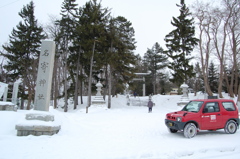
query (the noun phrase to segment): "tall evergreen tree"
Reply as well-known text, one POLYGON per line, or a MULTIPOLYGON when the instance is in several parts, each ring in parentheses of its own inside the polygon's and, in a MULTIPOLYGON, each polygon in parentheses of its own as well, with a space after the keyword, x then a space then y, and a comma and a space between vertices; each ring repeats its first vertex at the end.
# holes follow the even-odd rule
POLYGON ((80 10, 80 19, 79 19, 81 24, 78 28, 78 32, 80 32, 81 38, 79 45, 80 45, 83 52, 84 52, 84 57, 82 58, 86 59, 86 64, 84 65, 85 73, 89 75, 88 78, 88 105, 87 109, 89 107, 91 103, 92 81, 92 75, 93 71, 91 70, 99 70, 101 65, 99 63, 95 63, 96 60, 99 55, 103 53, 102 47, 101 44, 103 44, 106 38, 106 26, 108 22, 109 18, 109 14, 110 14, 108 9, 102 7, 101 3, 98 3, 97 0, 91 0, 85 4, 80 10))
POLYGON ((62 55, 61 56, 64 67, 63 72, 64 92, 64 102, 65 100, 64 107, 64 112, 67 112, 68 110, 68 97, 69 99, 68 91, 69 87, 68 82, 68 76, 69 72, 68 65, 68 57, 70 52, 69 49, 73 37, 72 37, 76 26, 76 22, 75 20, 77 12, 77 4, 74 2, 77 0, 64 0, 64 2, 62 4, 61 15, 62 17, 60 21, 58 21, 59 26, 60 24, 61 31, 58 38, 56 39, 61 43, 61 47, 60 49, 62 53, 62 55))
MULTIPOLYGON (((23 88, 21 96, 25 100, 25 90, 28 90, 27 98, 28 100, 27 109, 30 109, 30 105, 34 95, 35 84, 37 73, 38 58, 40 51, 41 40, 45 39, 46 35, 43 32, 43 27, 39 26, 36 19, 34 15, 34 4, 32 0, 28 5, 24 6, 22 10, 19 12, 19 16, 23 19, 16 27, 12 32, 10 36, 10 40, 9 44, 3 46, 7 53, 3 55, 8 59, 7 63, 4 67, 11 73, 11 77, 16 80, 18 79, 22 79, 23 84, 23 88)), ((23 109, 23 100, 22 102, 21 109, 23 109)))
POLYGON ((193 50, 194 46, 197 45, 198 40, 194 36, 195 32, 195 28, 193 25, 193 18, 187 18, 192 15, 189 11, 188 7, 186 7, 184 0, 181 0, 181 4, 176 6, 180 8, 180 14, 177 18, 173 17, 173 19, 171 23, 176 29, 175 29, 168 34, 165 38, 167 50, 166 53, 172 60, 169 65, 169 68, 173 70, 172 76, 173 76, 172 82, 174 82, 180 86, 184 81, 185 83, 187 79, 193 77, 194 75, 193 70, 193 66, 189 64, 189 63, 192 58, 190 55, 193 50))
POLYGON ((211 90, 216 93, 218 90, 218 76, 217 69, 216 69, 214 64, 211 60, 211 62, 208 69, 208 75, 209 85, 211 90))
POLYGON ((152 48, 153 49, 148 49, 144 56, 144 60, 148 67, 148 70, 151 71, 152 81, 153 90, 153 94, 156 94, 156 90, 157 78, 159 74, 160 76, 160 70, 165 68, 168 64, 168 60, 167 56, 163 54, 163 48, 156 42, 152 48))
MULTIPOLYGON (((111 19, 109 24, 107 28, 106 53, 105 53, 103 61, 105 61, 105 68, 107 68, 107 72, 106 70, 108 76, 106 77, 108 86, 108 95, 111 96, 111 95, 116 93, 116 88, 115 86, 112 90, 112 84, 116 86, 119 82, 123 87, 123 83, 127 82, 133 77, 134 67, 136 63, 136 59, 137 59, 133 52, 135 48, 135 40, 134 36, 135 36, 134 28, 132 27, 132 23, 125 18, 121 16, 117 16, 119 17, 113 18, 111 19), (116 62, 116 59, 118 59, 118 62, 116 62)), ((111 106, 111 98, 108 98, 108 108, 112 107, 111 106)))

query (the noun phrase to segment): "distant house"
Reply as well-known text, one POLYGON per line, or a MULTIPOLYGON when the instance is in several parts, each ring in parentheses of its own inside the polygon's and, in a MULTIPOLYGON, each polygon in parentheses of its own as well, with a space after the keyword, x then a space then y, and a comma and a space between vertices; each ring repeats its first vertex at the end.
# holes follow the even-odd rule
POLYGON ((172 89, 169 94, 172 95, 178 95, 178 88, 172 88, 172 89))
POLYGON ((192 88, 188 88, 188 92, 190 93, 194 93, 194 90, 192 88))

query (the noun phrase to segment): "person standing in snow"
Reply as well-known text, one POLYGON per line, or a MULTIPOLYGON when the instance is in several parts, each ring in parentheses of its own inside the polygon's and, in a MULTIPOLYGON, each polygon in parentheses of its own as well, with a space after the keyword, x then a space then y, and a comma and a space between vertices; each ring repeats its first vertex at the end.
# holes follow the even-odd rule
POLYGON ((149 113, 153 112, 152 111, 153 103, 150 98, 148 103, 149 113))
POLYGON ((134 96, 136 99, 137 94, 138 93, 134 92, 134 96))

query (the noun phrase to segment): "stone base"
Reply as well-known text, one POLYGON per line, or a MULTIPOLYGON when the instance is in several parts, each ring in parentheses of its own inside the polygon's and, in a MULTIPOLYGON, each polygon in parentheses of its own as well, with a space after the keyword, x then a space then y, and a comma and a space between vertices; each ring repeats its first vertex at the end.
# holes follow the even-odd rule
POLYGON ((17 136, 25 136, 32 135, 36 136, 45 135, 53 135, 58 133, 61 127, 59 126, 48 126, 38 125, 40 126, 32 125, 33 126, 16 125, 17 132, 17 136))
POLYGON ((37 113, 32 113, 26 114, 25 120, 23 122, 16 125, 15 128, 17 131, 17 136, 25 136, 32 135, 36 136, 45 135, 53 135, 58 133, 61 128, 61 126, 54 121, 54 116, 50 114, 47 112, 39 112, 37 113))
POLYGON ((9 104, 11 105, 7 104, 5 104, 1 105, 0 103, 0 111, 17 111, 17 106, 13 104, 9 104))
POLYGON ((190 102, 188 101, 181 101, 176 104, 179 106, 184 106, 190 102))
POLYGON ((54 116, 52 115, 44 114, 33 113, 29 114, 26 114, 26 120, 39 120, 48 122, 49 121, 54 121, 54 116))
POLYGON ((102 96, 96 96, 92 102, 93 105, 105 105, 106 103, 103 98, 102 96))
POLYGON ((180 101, 176 104, 179 106, 184 106, 189 103, 189 98, 187 97, 181 97, 180 101))
POLYGON ((145 99, 135 98, 129 98, 129 101, 128 102, 130 106, 148 106, 148 103, 149 99, 145 99))

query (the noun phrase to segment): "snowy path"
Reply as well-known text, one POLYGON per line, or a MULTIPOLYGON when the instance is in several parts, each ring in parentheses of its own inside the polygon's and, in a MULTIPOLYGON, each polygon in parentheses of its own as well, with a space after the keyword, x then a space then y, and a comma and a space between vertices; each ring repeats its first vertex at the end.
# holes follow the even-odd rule
POLYGON ((108 109, 100 107, 90 107, 88 115, 85 112, 85 108, 83 107, 77 110, 64 113, 58 110, 51 110, 52 113, 55 114, 56 120, 61 120, 62 128, 58 134, 53 136, 43 136, 37 137, 33 136, 19 137, 16 136, 15 123, 21 118, 23 118, 26 111, 10 112, 0 112, 0 120, 5 122, 0 122, 0 159, 56 159, 133 159, 198 159, 203 159, 207 158, 222 159, 226 158, 239 159, 240 153, 240 129, 236 134, 232 135, 225 134, 223 130, 214 132, 202 131, 198 133, 196 137, 189 139, 184 138, 183 133, 172 134, 168 132, 164 124, 165 114, 170 111, 180 109, 176 106, 176 102, 179 98, 178 96, 174 97, 164 96, 156 96, 154 99, 156 105, 153 109, 153 113, 147 113, 147 107, 125 106, 125 97, 114 98, 112 109, 108 109))

